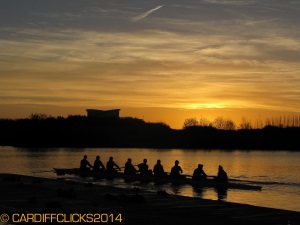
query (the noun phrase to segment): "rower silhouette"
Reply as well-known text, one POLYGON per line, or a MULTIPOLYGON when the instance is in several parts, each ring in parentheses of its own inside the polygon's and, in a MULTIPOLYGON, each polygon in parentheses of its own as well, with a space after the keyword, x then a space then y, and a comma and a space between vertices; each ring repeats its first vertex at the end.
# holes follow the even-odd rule
POLYGON ((132 175, 136 174, 137 170, 135 168, 132 164, 132 159, 130 158, 128 158, 127 162, 125 164, 124 174, 131 175, 132 175))
POLYGON ((164 169, 161 163, 161 159, 160 161, 158 158, 157 163, 153 168, 154 177, 155 176, 164 176, 165 174, 164 169))
POLYGON ((117 173, 117 168, 120 172, 121 170, 121 168, 113 161, 113 157, 110 157, 109 160, 106 165, 106 172, 111 173, 117 173))
POLYGON ((90 168, 92 168, 92 166, 87 159, 87 155, 84 155, 84 156, 80 163, 80 171, 90 171, 89 167, 90 168))
POLYGON ((226 182, 228 181, 228 177, 227 174, 221 165, 219 165, 218 169, 218 173, 216 179, 218 181, 222 182, 226 182))
POLYGON ((138 164, 139 171, 141 175, 146 176, 152 176, 153 174, 152 175, 152 170, 147 169, 150 167, 147 165, 147 159, 145 159, 144 158, 143 163, 138 164))
POLYGON ((172 177, 177 179, 181 178, 185 177, 184 178, 186 177, 179 174, 184 172, 183 171, 181 167, 179 165, 179 161, 177 160, 176 159, 175 164, 172 168, 171 170, 171 174, 170 174, 172 177))
POLYGON ((206 180, 207 176, 208 175, 204 172, 203 167, 203 165, 202 164, 198 164, 198 168, 195 169, 192 177, 193 180, 206 180))
POLYGON ((95 162, 94 160, 93 171, 104 171, 105 169, 105 167, 100 159, 100 156, 97 156, 95 162))

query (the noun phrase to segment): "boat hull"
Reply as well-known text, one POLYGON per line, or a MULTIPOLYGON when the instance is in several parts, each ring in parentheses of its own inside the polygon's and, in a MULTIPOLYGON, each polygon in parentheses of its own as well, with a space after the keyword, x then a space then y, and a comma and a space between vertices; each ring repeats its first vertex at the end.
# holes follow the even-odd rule
POLYGON ((83 177, 92 177, 96 179, 107 179, 122 178, 126 182, 133 182, 138 181, 144 183, 148 183, 153 182, 157 184, 164 184, 171 183, 177 185, 186 185, 186 184, 199 187, 209 187, 227 189, 233 189, 256 190, 261 190, 262 188, 261 186, 245 184, 241 183, 234 182, 228 181, 230 182, 220 182, 212 178, 204 180, 194 180, 185 176, 181 176, 180 178, 176 179, 168 175, 162 177, 150 176, 143 176, 139 174, 133 175, 127 175, 123 173, 118 172, 114 173, 99 172, 91 171, 81 171, 77 168, 69 169, 62 169, 54 168, 54 172, 59 176, 65 175, 67 174, 71 175, 75 175, 83 177))

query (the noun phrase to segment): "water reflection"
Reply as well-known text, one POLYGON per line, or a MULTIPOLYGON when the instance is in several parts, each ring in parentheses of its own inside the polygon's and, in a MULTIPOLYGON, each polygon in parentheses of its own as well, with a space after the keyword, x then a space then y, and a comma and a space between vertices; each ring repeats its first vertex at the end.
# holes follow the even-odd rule
POLYGON ((193 192, 193 196, 203 198, 207 198, 220 201, 226 201, 227 199, 227 193, 228 189, 226 188, 216 188, 210 189, 203 187, 192 186, 193 192), (215 197, 213 196, 217 196, 217 199, 215 197), (213 191, 213 193, 210 192, 213 191))
POLYGON ((173 184, 170 186, 171 191, 175 194, 178 195, 180 195, 183 187, 181 186, 183 185, 173 184))
MULTIPOLYGON (((179 160, 185 175, 191 175, 199 162, 205 166, 205 172, 209 175, 217 175, 217 170, 219 164, 223 165, 227 172, 230 179, 237 179, 248 180, 259 182, 263 182, 263 188, 261 192, 242 190, 216 190, 212 188, 200 188, 189 186, 178 186, 174 185, 158 186, 152 185, 153 190, 163 189, 170 193, 188 196, 200 197, 205 199, 209 199, 242 203, 300 211, 300 197, 299 193, 300 173, 300 166, 299 162, 300 156, 300 152, 276 151, 243 151, 197 150, 167 149, 163 150, 159 149, 121 149, 113 148, 109 149, 71 148, 26 148, 0 147, 0 157, 1 173, 10 173, 39 176, 53 178, 57 178, 56 173, 44 171, 51 171, 55 168, 78 168, 83 155, 87 154, 89 159, 94 159, 98 154, 105 164, 111 155, 119 166, 123 166, 128 158, 132 158, 133 162, 138 162, 147 157, 149 164, 151 170, 159 158, 161 160, 166 172, 170 172, 175 160, 179 160), (269 182, 278 182, 272 184, 269 182)), ((129 185, 121 181, 115 182, 106 181, 100 181, 106 185, 125 186, 129 185)), ((149 184, 146 185, 149 189, 149 184)))
POLYGON ((200 198, 204 199, 208 199, 222 201, 227 201, 228 199, 228 189, 226 188, 215 188, 201 187, 193 185, 188 185, 190 184, 184 185, 169 184, 167 185, 160 186, 160 189, 166 190, 167 192, 178 195, 187 196, 191 196, 200 198))
POLYGON ((198 197, 203 198, 204 194, 204 190, 205 192, 204 188, 201 187, 201 188, 193 186, 193 190, 194 194, 193 196, 197 196, 198 197))
POLYGON ((228 189, 226 188, 214 188, 217 194, 217 197, 218 201, 223 201, 227 199, 227 193, 228 189))

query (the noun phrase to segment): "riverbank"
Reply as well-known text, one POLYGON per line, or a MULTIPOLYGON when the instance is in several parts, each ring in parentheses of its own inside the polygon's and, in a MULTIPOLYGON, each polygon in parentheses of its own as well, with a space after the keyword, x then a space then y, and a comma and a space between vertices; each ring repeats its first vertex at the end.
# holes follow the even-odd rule
POLYGON ((0 146, 9 146, 35 148, 58 148, 62 147, 89 148, 149 148, 172 149, 220 149, 231 150, 235 149, 254 150, 288 150, 299 151, 300 147, 298 139, 300 132, 300 127, 266 126, 260 129, 221 129, 211 126, 189 126, 183 129, 173 129, 163 123, 151 123, 135 118, 105 118, 99 119, 82 116, 75 116, 66 118, 49 118, 37 117, 14 120, 0 120, 0 146))
POLYGON ((1 214, 6 213, 9 217, 9 222, 18 222, 23 221, 34 222, 37 220, 51 222, 72 221, 81 224, 89 223, 92 221, 106 223, 138 225, 139 224, 231 224, 254 224, 291 225, 300 223, 300 213, 298 212, 261 207, 195 198, 171 195, 163 191, 151 192, 138 188, 128 189, 105 186, 100 186, 89 183, 82 184, 62 179, 50 179, 28 176, 9 174, 0 174, 0 206, 1 214), (22 212, 25 216, 21 217, 22 212))

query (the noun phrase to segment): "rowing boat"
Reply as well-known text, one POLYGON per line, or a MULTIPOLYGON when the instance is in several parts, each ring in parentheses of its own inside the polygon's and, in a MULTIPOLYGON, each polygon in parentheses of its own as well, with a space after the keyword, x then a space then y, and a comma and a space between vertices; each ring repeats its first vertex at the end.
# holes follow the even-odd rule
POLYGON ((261 186, 246 184, 238 182, 233 181, 225 182, 220 182, 212 178, 204 180, 194 180, 187 176, 182 176, 176 179, 168 175, 160 177, 152 176, 145 176, 138 174, 132 175, 128 175, 120 172, 112 173, 103 172, 87 171, 81 171, 77 168, 65 169, 54 168, 54 172, 59 176, 65 175, 67 174, 71 175, 75 175, 83 177, 92 177, 96 179, 109 179, 122 178, 126 182, 133 182, 138 181, 144 183, 148 183, 152 182, 158 184, 165 184, 170 183, 178 185, 184 185, 186 184, 199 187, 208 187, 228 189, 233 189, 254 190, 261 190, 262 188, 261 186))
POLYGON ((186 184, 198 187, 210 187, 224 189, 233 189, 254 190, 260 190, 263 188, 260 186, 252 185, 239 183, 235 182, 221 182, 216 180, 212 178, 209 178, 205 180, 193 180, 192 178, 185 176, 184 175, 179 178, 175 178, 168 175, 162 177, 148 176, 143 176, 138 174, 136 175, 124 175, 123 177, 125 181, 138 181, 147 183, 148 182, 153 182, 157 184, 162 184, 171 183, 175 185, 186 185, 186 184))

